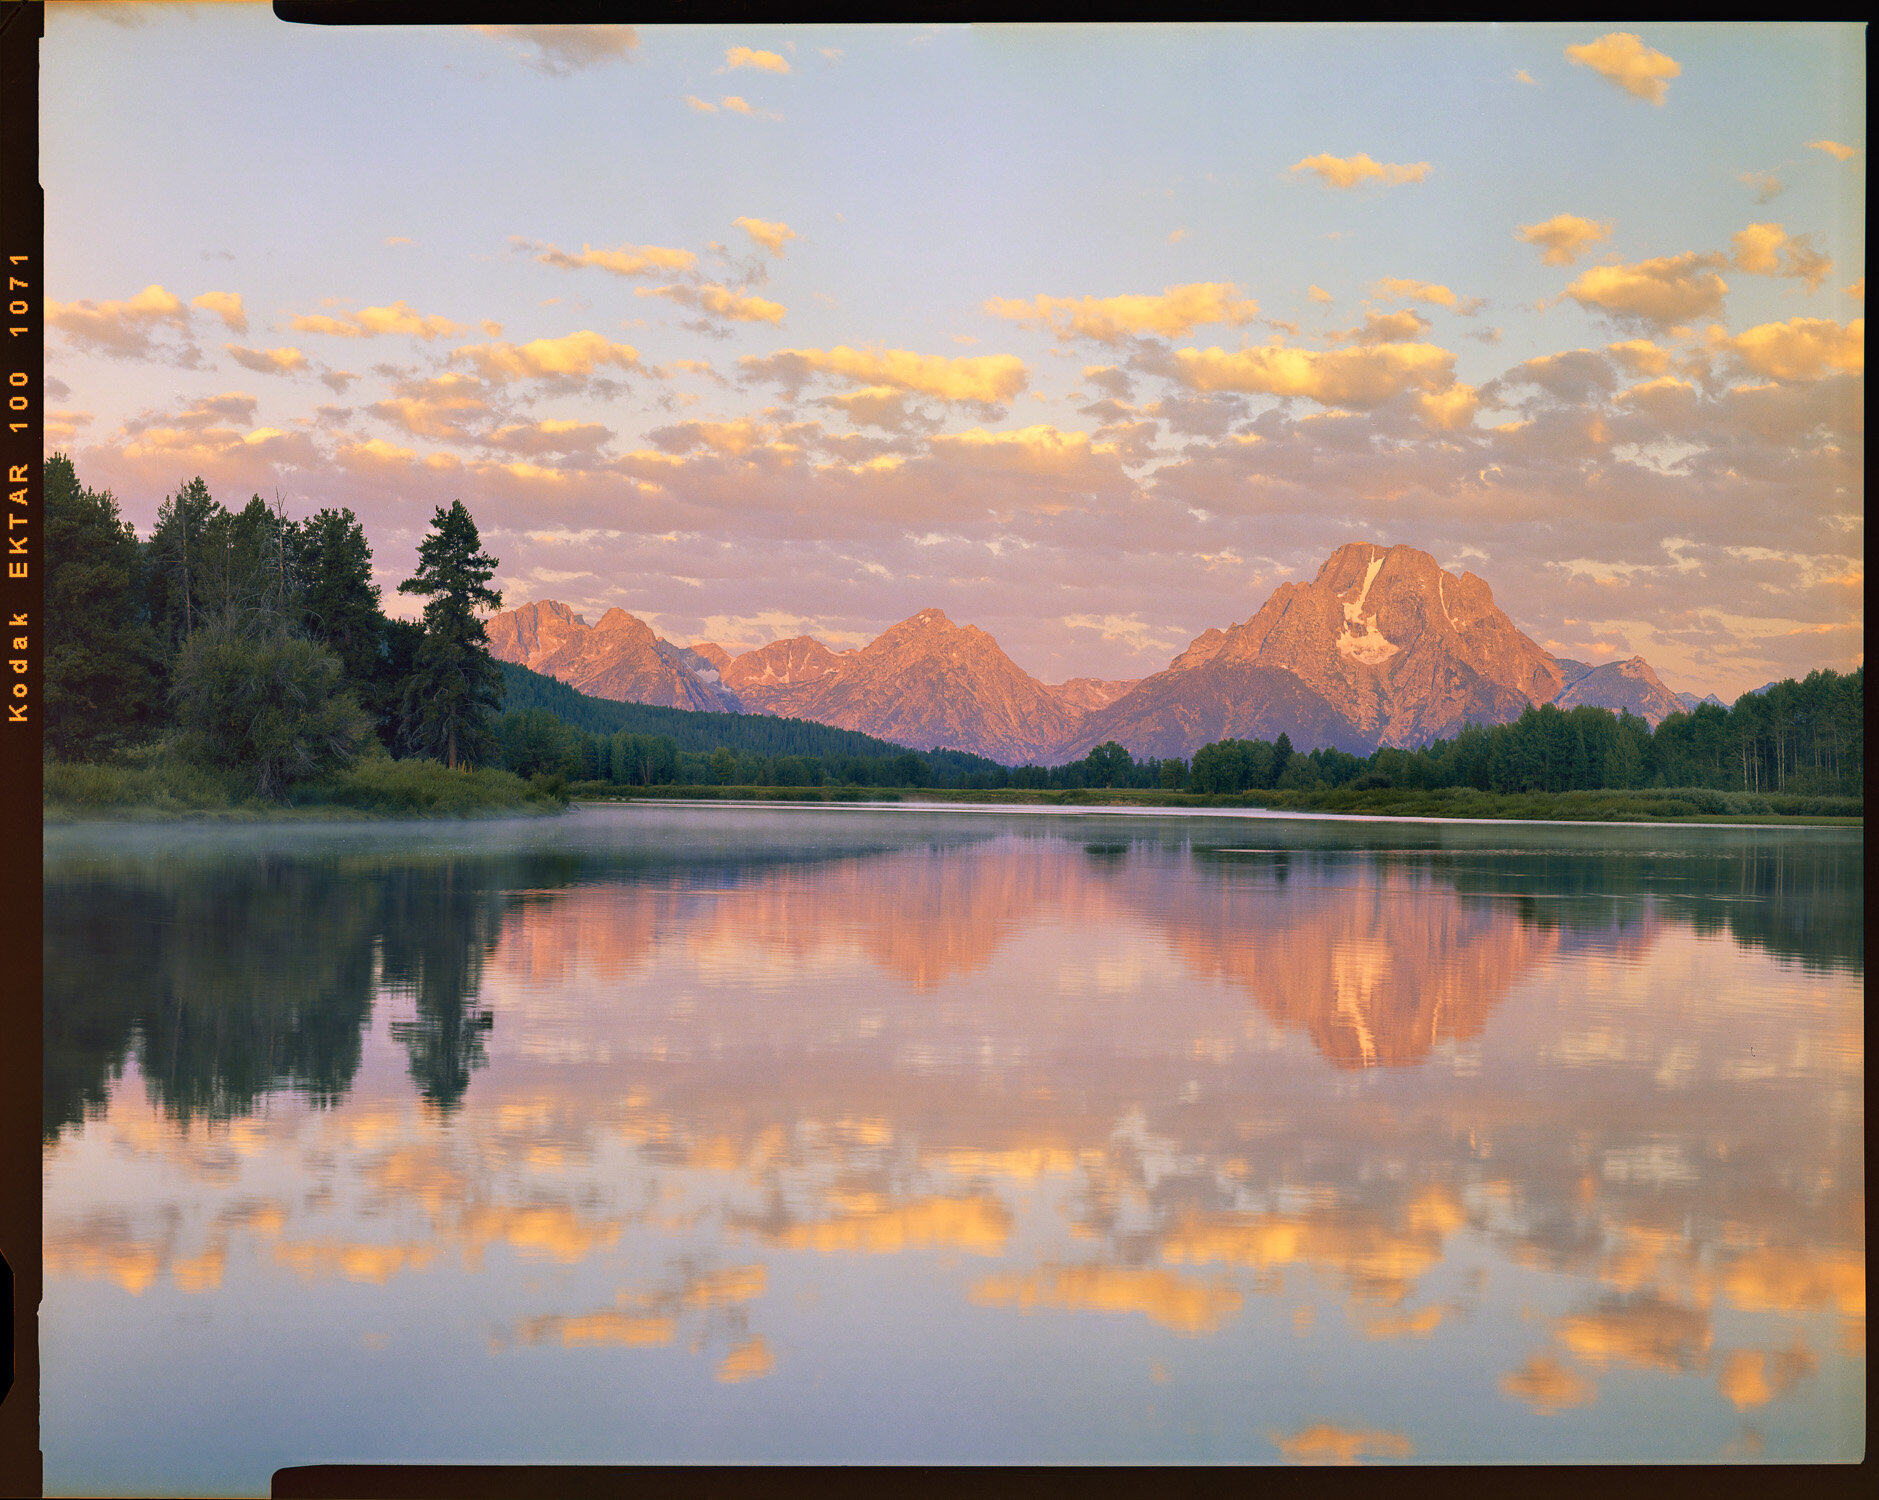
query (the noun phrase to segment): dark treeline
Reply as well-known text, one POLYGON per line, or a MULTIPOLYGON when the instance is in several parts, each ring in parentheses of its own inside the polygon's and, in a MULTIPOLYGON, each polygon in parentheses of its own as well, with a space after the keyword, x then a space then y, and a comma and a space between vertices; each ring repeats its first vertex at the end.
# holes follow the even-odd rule
POLYGON ((962 777, 995 775, 1004 769, 988 758, 946 748, 917 751, 870 735, 805 720, 759 714, 721 714, 594 698, 516 663, 498 663, 505 683, 505 717, 501 728, 506 766, 529 775, 551 767, 573 779, 610 781, 617 784, 710 783, 709 759, 719 748, 729 751, 746 775, 732 778, 741 785, 842 783, 891 786, 960 785, 962 777), (631 750, 624 770, 615 773, 613 741, 623 734, 636 741, 665 740, 670 748, 631 750), (521 721, 530 711, 552 715, 570 734, 559 739, 537 719, 521 721), (782 760, 818 763, 821 774, 816 780, 778 781, 777 776, 811 775, 809 766, 774 766, 782 760), (690 775, 681 774, 677 758, 690 754, 703 760, 686 762, 690 775))
POLYGON ((502 686, 479 616, 501 604, 489 582, 497 561, 483 553, 474 522, 461 502, 436 510, 413 576, 398 587, 425 600, 422 622, 395 620, 384 612, 363 527, 348 508, 326 508, 299 520, 257 495, 239 509, 226 508, 197 477, 165 498, 147 539, 121 519, 114 496, 82 486, 70 460, 60 453, 46 461, 45 750, 55 762, 107 762, 145 749, 234 776, 254 794, 273 800, 373 753, 435 761, 454 769, 492 763, 502 686))

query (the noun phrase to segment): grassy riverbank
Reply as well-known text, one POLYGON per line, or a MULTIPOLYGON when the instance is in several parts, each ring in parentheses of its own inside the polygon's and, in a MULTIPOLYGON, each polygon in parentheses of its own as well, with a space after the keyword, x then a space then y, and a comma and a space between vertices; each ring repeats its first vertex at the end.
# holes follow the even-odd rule
POLYGON ((368 757, 349 770, 292 787, 284 801, 260 799, 243 777, 196 765, 151 757, 138 764, 46 764, 43 818, 48 823, 99 820, 154 821, 310 821, 356 819, 465 818, 542 815, 564 812, 568 805, 558 782, 527 781, 507 771, 488 768, 455 772, 435 761, 368 757))
POLYGON ((685 786, 623 787, 601 782, 575 782, 568 795, 586 801, 690 799, 866 803, 918 802, 1100 807, 1249 808, 1354 814, 1363 816, 1484 818, 1561 821, 1720 822, 1782 825, 1863 823, 1862 798, 1723 792, 1706 789, 1658 789, 1499 794, 1469 788, 1266 791, 1214 795, 1142 789, 1028 790, 967 790, 920 788, 733 786, 685 786))

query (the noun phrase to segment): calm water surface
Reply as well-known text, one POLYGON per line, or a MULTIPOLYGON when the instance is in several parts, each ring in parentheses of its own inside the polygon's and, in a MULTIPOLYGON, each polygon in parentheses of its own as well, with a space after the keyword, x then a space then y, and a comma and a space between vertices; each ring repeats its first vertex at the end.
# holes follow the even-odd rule
POLYGON ((47 832, 44 1422, 49 1493, 263 1492, 275 1467, 307 1462, 1852 1460, 1865 1452, 1862 837, 1855 831, 1320 823, 1292 820, 630 806, 471 828, 56 830, 47 832))

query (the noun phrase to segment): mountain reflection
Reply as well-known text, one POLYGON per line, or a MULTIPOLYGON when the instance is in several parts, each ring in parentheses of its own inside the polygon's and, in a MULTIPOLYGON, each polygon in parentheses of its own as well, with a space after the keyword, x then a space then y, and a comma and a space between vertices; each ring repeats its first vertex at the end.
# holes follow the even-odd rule
MULTIPOLYGON (((573 851, 507 856, 293 858, 280 853, 165 861, 159 878, 129 862, 46 872, 46 1130, 49 1137, 100 1108, 132 1054, 150 1096, 170 1118, 237 1119, 277 1089, 329 1106, 348 1090, 377 998, 414 1011, 390 1023, 421 1098, 445 1110, 460 1104, 485 1056, 497 1012, 479 1003, 487 967, 541 986, 575 973, 624 980, 669 944, 681 943, 709 977, 741 963, 752 981, 854 958, 919 993, 936 993, 984 970, 1005 941, 1039 926, 1134 932, 1178 956, 1196 977, 1231 984, 1277 1024, 1309 1035, 1322 1059, 1338 1068, 1414 1066, 1440 1045, 1474 1040, 1511 984, 1576 943, 1647 945, 1666 919, 1828 967, 1863 966, 1863 916, 1845 845, 1753 847, 1714 857, 1556 853, 1444 858, 1426 853, 1191 849, 1164 839, 1088 844, 1006 837, 862 852, 673 850, 666 858, 573 851)), ((1110 959, 1080 977, 1095 992, 1130 993, 1133 960, 1110 959)))
MULTIPOLYGON (((1488 1338, 1464 1360, 1511 1419, 1583 1420, 1647 1377, 1697 1387, 1735 1421, 1813 1399, 1865 1353, 1860 844, 1667 841, 1653 853, 1482 847, 1251 847, 1244 828, 1067 839, 999 823, 897 842, 877 830, 704 847, 671 815, 637 841, 228 855, 47 862, 47 1274, 140 1296, 166 1285, 193 1299, 267 1277, 311 1300, 394 1287, 401 1306, 472 1305, 492 1357, 694 1359, 707 1385, 771 1391, 802 1371, 805 1331, 846 1316, 837 1344, 885 1317, 993 1341, 1089 1327, 1186 1351, 1239 1339, 1363 1363, 1488 1338), (461 1302, 437 1289, 454 1275, 482 1278, 461 1302)), ((1274 1422, 1273 1453, 1305 1460, 1434 1452, 1396 1416, 1335 1403, 1274 1422)))

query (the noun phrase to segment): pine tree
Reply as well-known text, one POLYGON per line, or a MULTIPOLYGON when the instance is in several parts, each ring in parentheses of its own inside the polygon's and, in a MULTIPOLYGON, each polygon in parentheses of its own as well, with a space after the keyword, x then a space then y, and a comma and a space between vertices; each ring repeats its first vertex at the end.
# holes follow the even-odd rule
POLYGON ((81 487, 69 457, 57 453, 45 463, 46 539, 44 708, 46 753, 61 759, 89 759, 105 755, 146 735, 157 717, 156 642, 140 611, 138 597, 139 550, 133 527, 120 520, 114 496, 81 487))
POLYGON ((488 587, 498 561, 483 552, 475 523, 460 499, 448 510, 437 507, 430 532, 420 544, 418 571, 399 586, 400 592, 426 597, 423 640, 403 694, 406 743, 421 754, 435 756, 453 769, 489 760, 496 747, 493 720, 503 698, 502 676, 487 647, 487 634, 477 612, 501 608, 501 593, 488 587))

